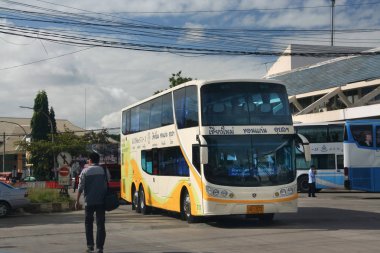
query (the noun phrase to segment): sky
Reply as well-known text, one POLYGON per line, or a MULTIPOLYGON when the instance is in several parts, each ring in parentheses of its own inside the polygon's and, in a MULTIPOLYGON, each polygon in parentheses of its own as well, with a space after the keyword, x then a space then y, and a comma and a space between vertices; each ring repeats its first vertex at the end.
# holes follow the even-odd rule
MULTIPOLYGON (((205 80, 216 79, 261 79, 278 57, 275 53, 282 52, 288 44, 330 45, 331 9, 331 0, 213 0, 109 0, 105 1, 93 0, 27 0, 0 0, 0 117, 31 117, 33 112, 18 106, 33 106, 38 91, 45 90, 48 96, 49 106, 54 108, 56 119, 66 119, 85 129, 114 128, 120 126, 120 109, 169 86, 169 79, 174 72, 182 71, 182 76, 205 80), (84 22, 93 22, 98 25, 89 25, 84 22)), ((380 47, 380 0, 336 0, 334 12, 335 36, 334 46, 346 46, 380 47)))

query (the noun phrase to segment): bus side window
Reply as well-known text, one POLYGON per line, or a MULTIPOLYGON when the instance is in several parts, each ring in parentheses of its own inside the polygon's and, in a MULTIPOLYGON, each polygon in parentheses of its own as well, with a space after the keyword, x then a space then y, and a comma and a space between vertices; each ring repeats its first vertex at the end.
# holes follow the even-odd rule
POLYGON ((123 111, 122 116, 122 133, 125 135, 130 132, 130 110, 125 110, 127 111, 123 111))
POLYGON ((351 127, 350 127, 353 138, 359 146, 368 147, 372 147, 373 145, 372 126, 370 125, 351 125, 351 127))
POLYGON ((172 100, 172 95, 170 92, 162 97, 162 117, 161 122, 162 122, 161 126, 164 126, 169 125, 174 123, 173 115, 172 100))
POLYGON ((380 148, 380 126, 376 126, 376 147, 379 148, 380 148))

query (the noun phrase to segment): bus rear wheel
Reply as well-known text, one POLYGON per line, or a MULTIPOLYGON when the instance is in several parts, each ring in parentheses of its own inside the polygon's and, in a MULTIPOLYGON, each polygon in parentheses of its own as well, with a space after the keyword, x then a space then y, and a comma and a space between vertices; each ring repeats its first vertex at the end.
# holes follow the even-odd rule
POLYGON ((132 198, 132 210, 134 210, 138 213, 142 212, 141 211, 139 204, 139 195, 138 191, 134 189, 133 191, 132 198))
POLYGON ((304 193, 308 192, 309 185, 308 184, 308 177, 307 175, 303 175, 299 177, 297 181, 298 191, 302 193, 304 193))

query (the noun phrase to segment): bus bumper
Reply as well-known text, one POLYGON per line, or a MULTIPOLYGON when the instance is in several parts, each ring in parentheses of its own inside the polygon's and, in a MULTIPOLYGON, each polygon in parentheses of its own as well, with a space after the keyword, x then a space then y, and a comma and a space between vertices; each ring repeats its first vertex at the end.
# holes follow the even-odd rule
POLYGON ((297 202, 298 204, 297 198, 289 201, 281 201, 277 202, 276 200, 270 201, 269 204, 267 200, 262 202, 258 201, 254 203, 220 203, 212 201, 204 201, 204 216, 217 215, 234 215, 253 214, 276 213, 293 213, 297 212, 297 202))

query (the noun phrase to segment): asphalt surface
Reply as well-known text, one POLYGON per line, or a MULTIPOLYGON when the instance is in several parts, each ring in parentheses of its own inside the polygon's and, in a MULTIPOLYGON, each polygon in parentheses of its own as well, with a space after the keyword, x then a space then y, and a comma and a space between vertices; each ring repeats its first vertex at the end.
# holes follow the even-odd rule
MULTIPOLYGON (((128 252, 179 252, 183 253, 204 252, 270 252, 279 253, 290 252, 294 253, 333 252, 380 252, 380 193, 340 192, 320 192, 316 198, 309 198, 304 194, 300 194, 299 203, 299 213, 277 214, 272 224, 264 224, 254 219, 246 219, 242 216, 208 219, 205 223, 189 224, 180 220, 178 215, 162 212, 144 216, 131 210, 130 206, 124 205, 112 212, 107 213, 106 223, 107 235, 105 252, 121 253, 128 252)), ((30 214, 20 211, 0 220, 0 253, 14 253, 25 252, 29 253, 54 252, 85 252, 84 215, 84 210, 64 213, 36 214, 30 214)))

